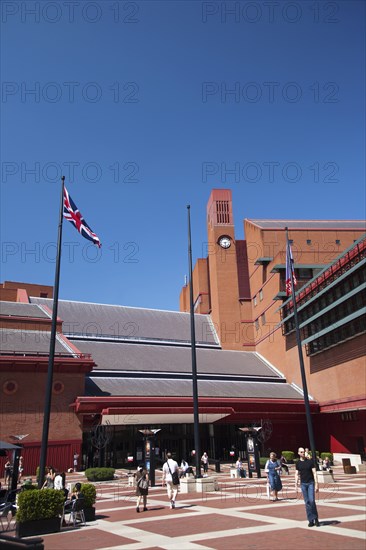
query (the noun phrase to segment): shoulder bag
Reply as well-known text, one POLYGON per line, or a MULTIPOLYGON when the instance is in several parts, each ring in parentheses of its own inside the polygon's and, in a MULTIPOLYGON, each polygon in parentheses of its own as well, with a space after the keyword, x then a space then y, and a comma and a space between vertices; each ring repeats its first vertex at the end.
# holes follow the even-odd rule
POLYGON ((167 460, 167 465, 170 473, 172 477, 172 481, 173 485, 179 485, 180 483, 179 476, 177 471, 171 472, 171 470, 168 462, 167 460))
POLYGON ((149 486, 149 483, 145 476, 143 476, 138 480, 137 484, 139 488, 143 490, 147 490, 149 486))

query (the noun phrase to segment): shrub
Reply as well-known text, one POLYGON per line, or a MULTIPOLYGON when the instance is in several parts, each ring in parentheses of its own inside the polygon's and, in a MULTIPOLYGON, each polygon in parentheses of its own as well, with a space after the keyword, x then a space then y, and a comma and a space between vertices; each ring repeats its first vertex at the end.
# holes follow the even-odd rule
POLYGON ((89 483, 86 483, 81 485, 81 492, 84 496, 84 504, 85 508, 89 508, 93 506, 95 504, 96 498, 96 489, 94 485, 89 483))
POLYGON ((284 456, 284 457, 288 463, 292 463, 295 457, 295 453, 292 451, 282 451, 282 456, 284 456))
POLYGON ((100 467, 102 468, 90 468, 86 470, 85 471, 85 476, 87 477, 88 481, 104 481, 113 480, 114 478, 115 469, 113 468, 106 468, 100 467))
POLYGON ((260 457, 260 468, 263 469, 265 468, 265 465, 267 461, 268 459, 269 461, 269 457, 260 457))
POLYGON ((48 519, 57 517, 62 513, 64 502, 64 496, 63 492, 52 489, 44 489, 40 490, 36 489, 35 490, 23 491, 19 494, 18 501, 18 508, 16 514, 17 522, 21 523, 42 519, 48 519))
POLYGON ((323 460, 327 457, 329 458, 330 462, 333 462, 333 453, 329 452, 323 452, 320 454, 320 458, 323 460))

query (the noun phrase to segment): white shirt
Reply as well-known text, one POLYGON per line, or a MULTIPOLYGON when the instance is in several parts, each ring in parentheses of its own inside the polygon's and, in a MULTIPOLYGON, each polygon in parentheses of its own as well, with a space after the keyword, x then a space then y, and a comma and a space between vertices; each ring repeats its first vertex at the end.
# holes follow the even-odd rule
POLYGON ((172 474, 173 472, 178 471, 178 466, 177 462, 172 459, 168 459, 165 464, 164 462, 163 468, 163 472, 166 481, 172 481, 172 477, 170 473, 171 470, 172 474), (168 466, 169 463, 169 468, 168 466), (170 467, 170 471, 169 470, 170 467))
POLYGON ((63 483, 62 476, 57 474, 54 480, 54 489, 58 490, 62 490, 63 488, 63 483))

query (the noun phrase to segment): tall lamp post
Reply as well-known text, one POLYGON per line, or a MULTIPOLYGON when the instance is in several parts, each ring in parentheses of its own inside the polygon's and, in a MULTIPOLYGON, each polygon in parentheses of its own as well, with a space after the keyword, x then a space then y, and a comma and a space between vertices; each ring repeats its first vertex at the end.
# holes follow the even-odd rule
POLYGON ((151 429, 148 428, 138 431, 143 434, 144 438, 144 450, 145 462, 146 470, 148 471, 151 484, 151 488, 155 486, 155 435, 162 429, 151 429))
POLYGON ((251 479, 254 471, 257 473, 257 477, 260 478, 261 476, 259 454, 257 437, 258 439, 258 431, 261 430, 261 427, 255 428, 244 427, 238 429, 244 433, 246 441, 246 446, 248 469, 248 474, 251 479))
POLYGON ((197 373, 196 350, 195 327, 194 305, 193 298, 193 285, 192 262, 191 234, 190 211, 190 205, 187 205, 188 221, 188 243, 189 275, 190 303, 190 315, 191 337, 191 350, 192 372, 193 405, 194 423, 194 438, 195 452, 196 478, 201 478, 201 448, 200 441, 199 418, 198 390, 197 373))

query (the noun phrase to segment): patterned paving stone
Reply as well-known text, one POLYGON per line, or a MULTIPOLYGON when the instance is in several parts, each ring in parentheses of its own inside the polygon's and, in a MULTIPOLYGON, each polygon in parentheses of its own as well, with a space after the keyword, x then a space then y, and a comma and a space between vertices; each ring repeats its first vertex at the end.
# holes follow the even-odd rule
POLYGON ((200 544, 215 550, 244 550, 272 550, 275 548, 288 549, 307 550, 312 547, 324 550, 363 550, 364 544, 358 538, 347 538, 327 533, 322 533, 320 528, 315 528, 298 529, 300 528, 286 529, 275 532, 271 532, 269 536, 265 537, 263 532, 254 533, 243 536, 234 536, 221 539, 210 539, 200 540, 200 544))
MULTIPOLYGON (((278 547, 282 550, 309 550, 309 546, 322 550, 366 550, 365 537, 366 528, 365 517, 365 475, 344 476, 342 468, 338 467, 335 471, 337 483, 320 486, 317 502, 321 526, 317 528, 308 528, 303 500, 300 492, 295 492, 293 472, 283 479, 284 489, 280 494, 281 501, 273 503, 266 497, 266 480, 254 478, 240 481, 231 480, 227 474, 217 475, 220 490, 212 493, 178 494, 176 510, 170 510, 165 488, 158 486, 150 489, 148 499, 148 512, 137 514, 135 508, 135 490, 127 485, 127 476, 114 481, 97 484, 96 521, 81 527, 64 529, 59 533, 42 536, 46 550, 115 550, 119 549, 142 550, 268 550, 278 547)), ((82 473, 72 475, 72 482, 85 480, 82 473)), ((15 535, 14 528, 8 535, 15 535)))
POLYGON ((65 532, 62 537, 56 534, 44 537, 45 549, 48 550, 59 550, 67 548, 71 550, 96 550, 103 547, 111 547, 122 548, 124 545, 136 542, 135 540, 124 537, 96 529, 90 529, 88 530, 80 528, 67 533, 65 532))
MULTIPOLYGON (((305 506, 302 502, 301 505, 282 505, 278 502, 268 503, 268 506, 256 510, 252 512, 249 511, 244 513, 253 513, 264 516, 279 517, 291 520, 306 520, 306 515, 305 506)), ((317 506, 319 517, 321 519, 325 518, 329 519, 354 515, 361 512, 341 507, 329 507, 318 503, 317 506)))
MULTIPOLYGON (((356 521, 342 522, 334 526, 336 527, 350 529, 357 530, 363 533, 366 529, 366 517, 364 520, 356 521)), ((365 539, 364 548, 366 548, 366 536, 365 539)), ((353 549, 356 550, 356 549, 357 548, 353 549)))
MULTIPOLYGON (((258 527, 265 524, 264 522, 254 519, 253 520, 237 517, 226 516, 213 513, 203 516, 184 518, 175 518, 172 513, 168 521, 157 520, 156 522, 146 523, 139 524, 139 528, 148 531, 169 537, 174 535, 174 537, 187 536, 204 532, 208 532, 251 527, 258 527)), ((175 513, 175 510, 171 512, 175 513)))

